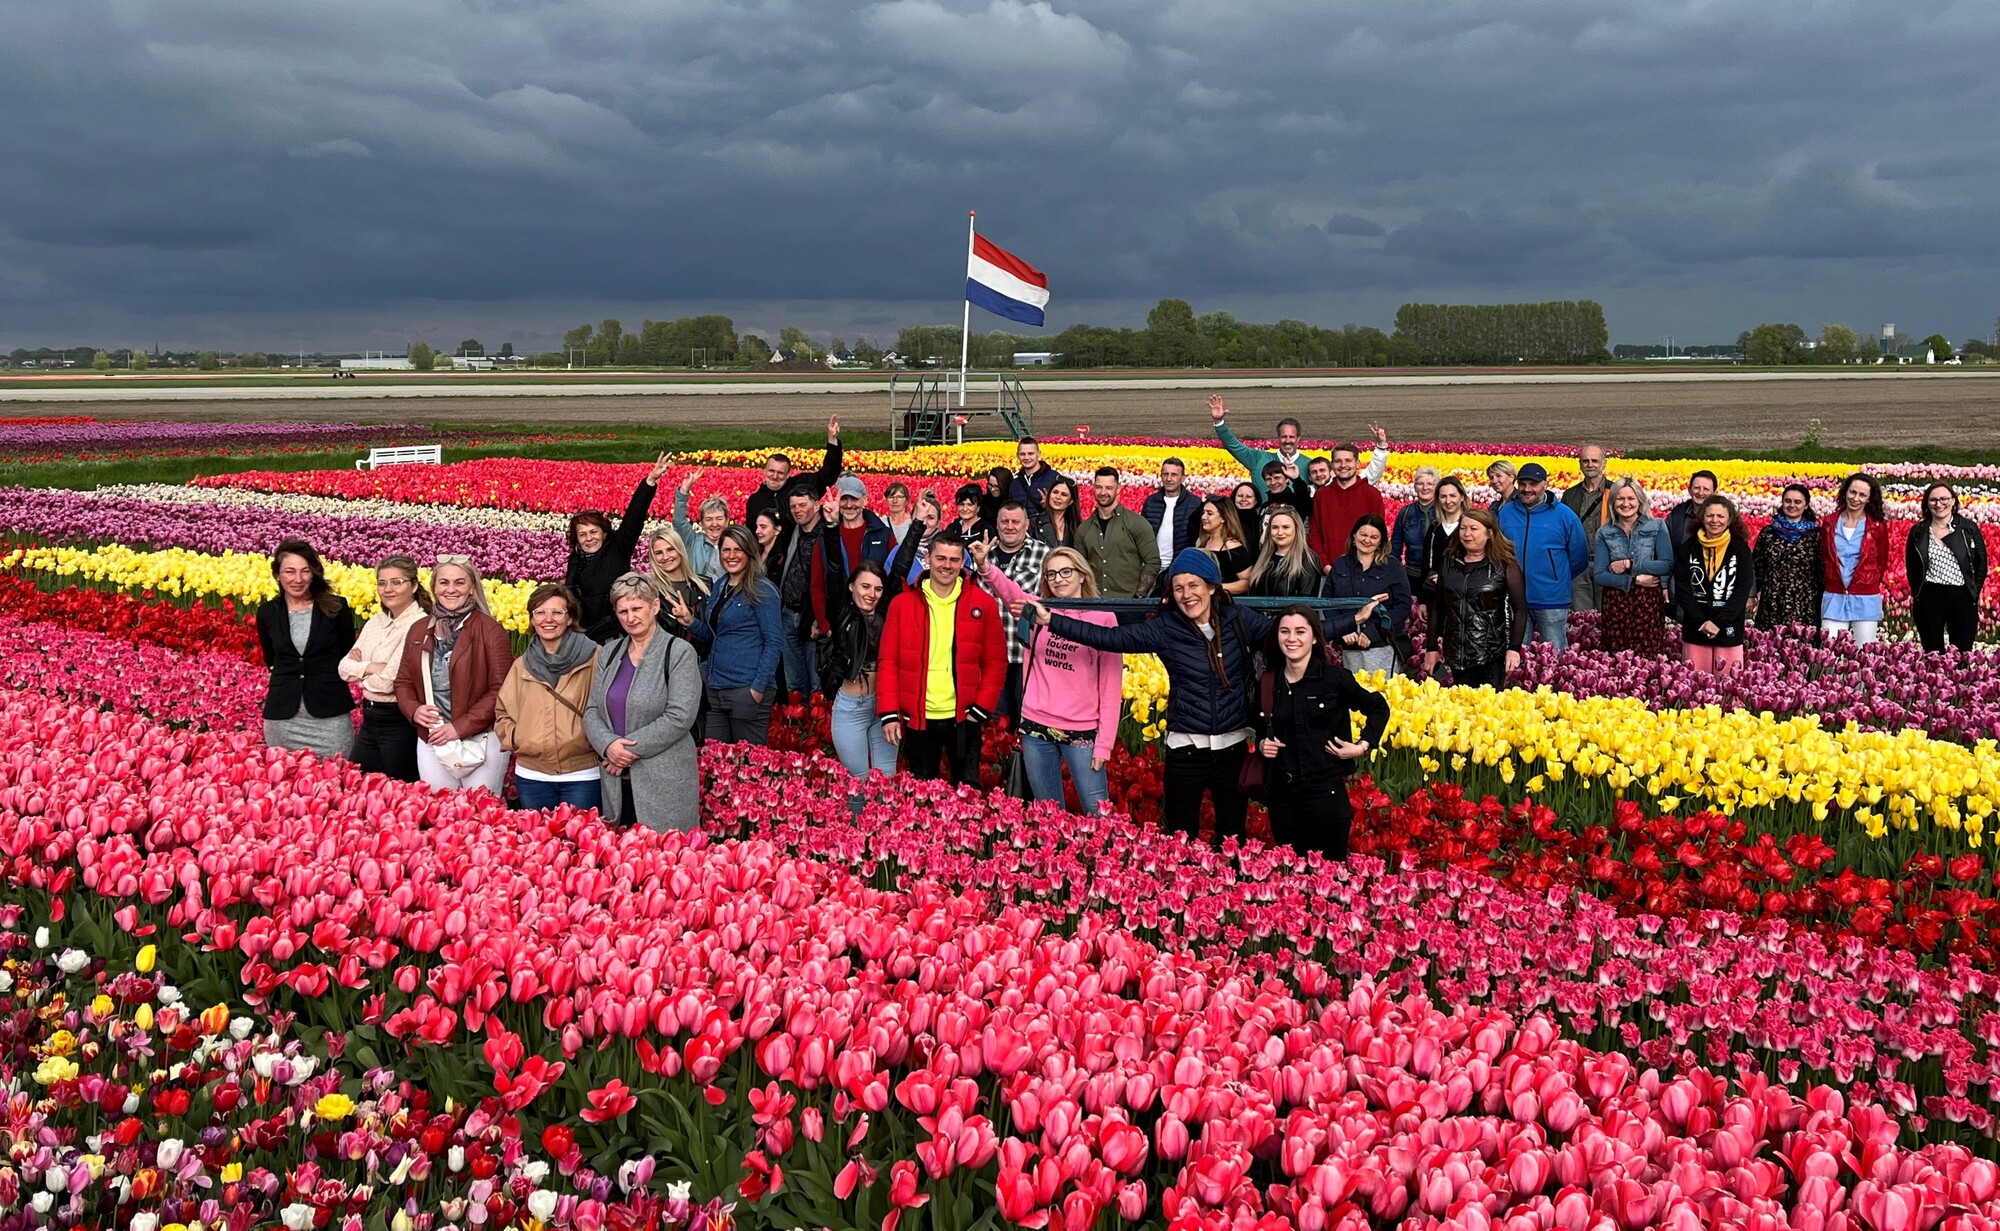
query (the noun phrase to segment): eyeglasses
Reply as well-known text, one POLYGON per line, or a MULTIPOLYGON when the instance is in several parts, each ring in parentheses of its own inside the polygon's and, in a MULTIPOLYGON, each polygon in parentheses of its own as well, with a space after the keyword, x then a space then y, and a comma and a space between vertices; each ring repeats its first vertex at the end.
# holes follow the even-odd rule
POLYGON ((1933 496, 1928 498, 1928 502, 1935 505, 1949 505, 1955 502, 1951 496, 1933 496))
POLYGON ((1044 575, 1048 579, 1056 581, 1064 581, 1074 579, 1081 576, 1081 570, 1073 567, 1062 567, 1058 568, 1045 570, 1044 575))
POLYGON ((447 565, 464 567, 471 565, 471 560, 468 555, 440 555, 436 557, 435 564, 441 566, 447 565))
POLYGON ((378 587, 385 588, 400 588, 415 585, 414 581, 405 578, 391 577, 378 578, 378 587))

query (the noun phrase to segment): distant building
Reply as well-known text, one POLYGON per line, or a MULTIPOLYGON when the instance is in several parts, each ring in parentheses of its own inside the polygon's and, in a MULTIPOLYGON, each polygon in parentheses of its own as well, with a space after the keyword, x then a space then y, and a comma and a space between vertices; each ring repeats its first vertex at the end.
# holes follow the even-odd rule
POLYGON ((471 356, 455 355, 450 357, 452 370, 459 371, 465 370, 480 371, 487 371, 494 370, 496 366, 494 359, 484 356, 471 356))
POLYGON ((1012 358, 1012 364, 1017 367, 1026 367, 1030 366, 1041 367, 1051 366, 1057 356, 1054 352, 1014 352, 1012 358))
POLYGON ((1928 344, 1919 343, 1897 347, 1891 354, 1891 361, 1900 365, 1920 364, 1931 365, 1937 362, 1936 354, 1928 344))
POLYGON ((343 358, 340 362, 340 369, 350 371, 366 370, 371 371, 402 371, 415 370, 407 356, 372 356, 363 358, 343 358))

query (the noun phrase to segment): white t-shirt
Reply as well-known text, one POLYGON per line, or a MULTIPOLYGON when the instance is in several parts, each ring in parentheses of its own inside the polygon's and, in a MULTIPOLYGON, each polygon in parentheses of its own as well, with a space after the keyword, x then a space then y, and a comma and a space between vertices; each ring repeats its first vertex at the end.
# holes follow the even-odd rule
POLYGON ((1156 543, 1162 568, 1170 567, 1174 551, 1175 529, 1178 504, 1183 496, 1163 496, 1164 511, 1160 525, 1156 533, 1156 543))

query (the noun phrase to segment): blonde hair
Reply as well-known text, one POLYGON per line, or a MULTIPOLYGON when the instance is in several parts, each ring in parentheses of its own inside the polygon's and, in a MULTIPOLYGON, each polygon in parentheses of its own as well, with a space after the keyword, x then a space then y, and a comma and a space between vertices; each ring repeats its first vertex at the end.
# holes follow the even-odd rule
POLYGON ((654 530, 648 539, 649 553, 649 569, 657 585, 661 582, 688 582, 696 580, 689 562, 689 555, 686 542, 676 529, 664 526, 654 530), (657 546, 663 542, 675 549, 679 560, 679 575, 663 572, 658 563, 657 546))
POLYGON ((477 567, 468 557, 460 555, 442 555, 437 558, 433 568, 433 586, 435 583, 438 571, 445 567, 452 567, 464 571, 470 579, 470 602, 475 609, 491 618, 491 611, 484 588, 483 580, 477 567))
POLYGON ((1100 593, 1092 569, 1082 554, 1073 548, 1059 547, 1048 552, 1043 560, 1039 591, 1042 597, 1053 597, 1048 571, 1059 559, 1069 563, 1080 572, 1082 598, 1098 598, 1100 593))
POLYGON ((1272 507, 1266 515, 1259 555, 1249 574, 1253 589, 1266 575, 1275 574, 1291 577, 1308 571, 1311 553, 1307 543, 1305 518, 1291 505, 1277 504, 1272 507), (1269 532, 1270 522, 1280 517, 1288 518, 1294 523, 1295 531, 1292 547, 1281 556, 1277 554, 1275 539, 1269 532))

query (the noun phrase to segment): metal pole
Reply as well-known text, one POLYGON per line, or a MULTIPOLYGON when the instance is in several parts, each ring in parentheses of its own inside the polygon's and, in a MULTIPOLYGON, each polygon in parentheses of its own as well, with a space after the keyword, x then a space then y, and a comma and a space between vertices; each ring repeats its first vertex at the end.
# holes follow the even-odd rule
MULTIPOLYGON (((966 405, 966 384, 969 355, 969 323, 970 303, 967 297, 964 306, 961 340, 961 368, 959 386, 959 404, 961 411, 966 405)), ((968 211, 968 271, 974 251, 976 230, 976 211, 968 211)))

